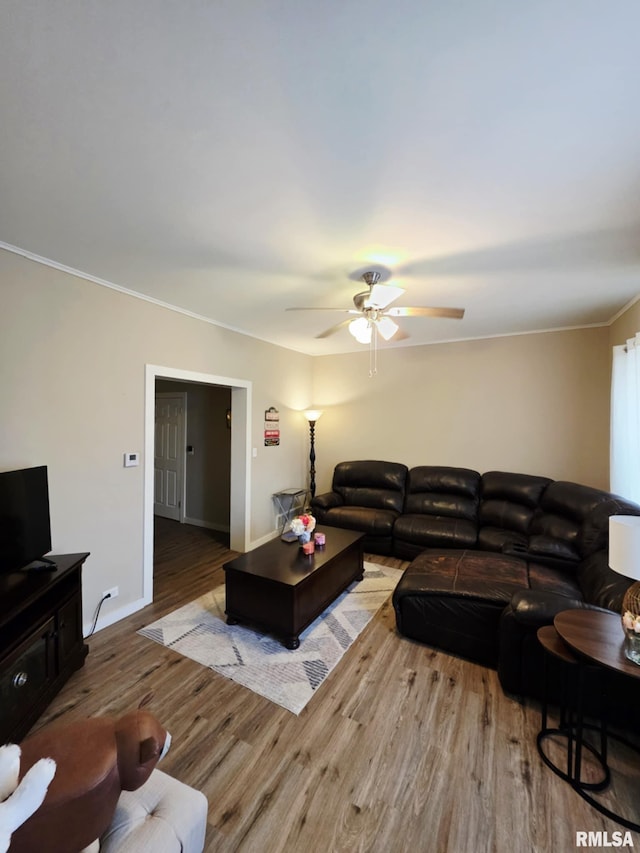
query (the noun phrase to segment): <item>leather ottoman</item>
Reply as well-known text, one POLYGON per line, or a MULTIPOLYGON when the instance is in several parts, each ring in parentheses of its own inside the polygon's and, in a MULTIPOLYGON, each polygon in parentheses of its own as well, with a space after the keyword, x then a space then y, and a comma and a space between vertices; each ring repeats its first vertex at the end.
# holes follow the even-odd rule
POLYGON ((495 668, 498 661, 500 616, 514 593, 524 590, 551 586, 559 592, 573 593, 574 584, 557 570, 529 563, 521 558, 493 552, 464 549, 428 550, 416 557, 405 571, 393 594, 393 601, 398 631, 405 636, 495 668))

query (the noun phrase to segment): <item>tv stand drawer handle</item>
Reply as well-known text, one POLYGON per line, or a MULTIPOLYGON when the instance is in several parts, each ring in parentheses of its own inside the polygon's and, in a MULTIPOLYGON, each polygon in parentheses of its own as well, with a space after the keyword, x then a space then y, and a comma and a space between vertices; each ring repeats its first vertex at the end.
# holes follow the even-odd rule
POLYGON ((18 672, 14 677, 12 682, 14 687, 17 688, 23 687, 28 681, 28 674, 25 672, 18 672))

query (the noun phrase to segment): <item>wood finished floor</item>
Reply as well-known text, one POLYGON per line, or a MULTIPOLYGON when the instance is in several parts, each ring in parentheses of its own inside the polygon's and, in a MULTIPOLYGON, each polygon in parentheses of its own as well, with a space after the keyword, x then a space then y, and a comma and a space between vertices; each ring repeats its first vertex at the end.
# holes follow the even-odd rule
MULTIPOLYGON (((90 652, 83 669, 73 676, 35 727, 100 714, 119 715, 137 706, 141 698, 153 690, 151 709, 173 734, 173 743, 161 769, 204 792, 210 802, 205 850, 251 853, 331 853, 361 851, 376 853, 453 853, 575 851, 577 831, 625 831, 600 815, 541 763, 535 744, 540 712, 535 702, 522 704, 502 692, 495 672, 398 636, 390 601, 382 608, 298 717, 219 675, 136 634, 141 627, 223 582, 222 564, 233 555, 209 531, 160 520, 156 527, 155 603, 88 639, 90 652)), ((637 758, 611 748, 618 776, 605 802, 640 823, 637 758)), ((367 558, 398 567, 406 565, 392 558, 367 558)), ((640 847, 640 835, 632 834, 635 847, 640 847)))

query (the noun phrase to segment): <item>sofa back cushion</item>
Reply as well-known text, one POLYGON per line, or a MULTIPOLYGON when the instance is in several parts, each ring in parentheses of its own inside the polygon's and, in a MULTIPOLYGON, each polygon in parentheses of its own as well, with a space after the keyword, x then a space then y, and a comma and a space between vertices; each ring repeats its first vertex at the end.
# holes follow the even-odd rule
POLYGON ((538 508, 541 497, 552 480, 546 477, 506 472, 492 471, 484 474, 481 479, 481 499, 479 513, 479 526, 478 546, 483 549, 500 551, 506 543, 528 544, 528 536, 532 521, 538 508))
POLYGON ((408 474, 404 513, 459 518, 477 522, 480 488, 480 474, 470 469, 438 466, 420 466, 411 469, 408 474))
POLYGON ((587 556, 579 565, 576 573, 579 586, 585 602, 620 613, 625 592, 633 581, 608 568, 608 550, 601 549, 587 556))
POLYGON ((393 510, 400 513, 403 507, 408 468, 403 464, 373 460, 361 460, 340 463, 335 467, 332 488, 342 499, 345 505, 393 510))
POLYGON ((609 518, 613 515, 640 515, 640 506, 619 496, 604 492, 605 499, 597 504, 587 515, 582 524, 578 537, 578 548, 582 556, 587 556, 599 550, 606 549, 608 554, 609 530, 609 518))
POLYGON ((625 502, 618 503, 610 493, 584 485, 563 481, 556 481, 549 485, 542 496, 539 511, 531 526, 531 545, 541 549, 549 549, 560 548, 572 553, 576 561, 608 546, 608 519, 611 514, 615 514, 625 502))

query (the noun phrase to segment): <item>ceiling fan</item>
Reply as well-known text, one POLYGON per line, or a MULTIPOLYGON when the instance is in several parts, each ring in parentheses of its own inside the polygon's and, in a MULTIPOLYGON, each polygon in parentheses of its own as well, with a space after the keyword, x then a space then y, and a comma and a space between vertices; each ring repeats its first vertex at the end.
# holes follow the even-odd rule
POLYGON ((359 343, 368 344, 379 334, 386 340, 401 340, 410 336, 399 327, 393 318, 404 317, 438 317, 462 319, 465 309, 455 308, 425 307, 390 307, 392 303, 404 293, 404 289, 397 286, 380 284, 380 273, 376 271, 367 271, 361 277, 370 289, 357 293, 353 298, 354 308, 329 308, 295 307, 285 309, 289 311, 336 311, 353 315, 360 315, 355 319, 346 319, 315 336, 320 339, 330 336, 346 326, 359 343))

